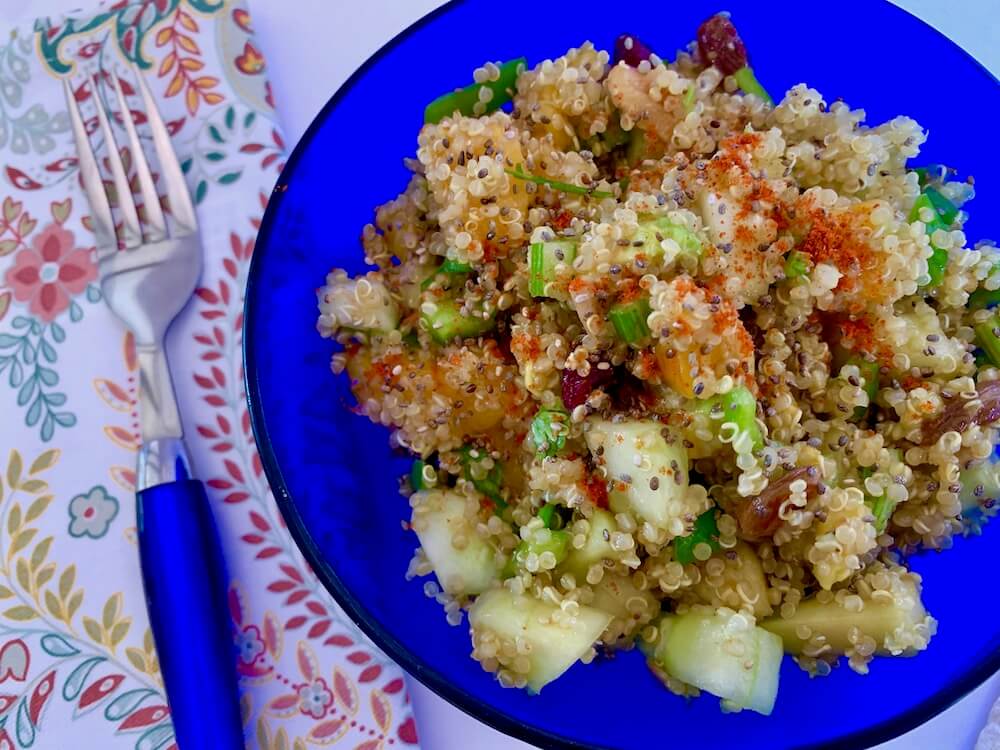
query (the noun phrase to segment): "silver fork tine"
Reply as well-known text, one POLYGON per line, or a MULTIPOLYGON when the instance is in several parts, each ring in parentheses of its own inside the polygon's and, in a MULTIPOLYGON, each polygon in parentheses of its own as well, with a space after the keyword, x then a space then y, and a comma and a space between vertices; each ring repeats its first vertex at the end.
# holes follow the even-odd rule
POLYGON ((123 226, 121 239, 126 249, 138 247, 142 242, 141 227, 134 201, 132 197, 129 181, 119 154, 115 139, 106 114, 101 104, 98 94, 99 81, 96 77, 92 79, 95 87, 94 95, 98 118, 108 151, 108 159, 119 207, 122 213, 123 226))
POLYGON ((117 251, 117 241, 111 208, 103 186, 100 171, 70 83, 64 78, 63 83, 71 127, 75 141, 82 184, 91 208, 91 216, 98 255, 102 256, 117 251))
POLYGON ((119 80, 115 72, 110 72, 111 80, 116 93, 123 125, 127 135, 129 146, 135 165, 144 207, 147 225, 146 242, 159 242, 167 236, 167 228, 165 219, 147 161, 119 80))
POLYGON ((149 126, 152 133, 154 146, 164 179, 165 189, 171 212, 176 222, 189 233, 195 233, 197 229, 197 221, 195 211, 184 175, 170 141, 170 136, 142 74, 136 70, 136 76, 149 126))

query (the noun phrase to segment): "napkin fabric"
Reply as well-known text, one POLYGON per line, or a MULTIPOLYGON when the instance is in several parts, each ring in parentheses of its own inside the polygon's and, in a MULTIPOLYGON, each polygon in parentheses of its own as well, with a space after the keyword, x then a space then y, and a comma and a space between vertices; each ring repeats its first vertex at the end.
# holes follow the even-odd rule
MULTIPOLYGON (((0 189, 0 747, 158 750, 175 744, 142 596, 135 533, 134 466, 138 447, 134 342, 101 299, 86 199, 80 186, 63 89, 68 80, 89 124, 99 160, 108 151, 96 127, 96 102, 115 102, 105 74, 112 70, 121 78, 140 133, 149 136, 133 83, 137 73, 146 77, 171 132, 197 207, 205 256, 201 288, 172 329, 167 347, 195 469, 208 485, 231 573, 229 600, 248 747, 283 750, 332 745, 359 750, 415 747, 417 736, 400 670, 372 646, 331 600, 298 552, 273 502, 253 441, 244 397, 240 351, 244 284, 263 208, 286 156, 263 60, 254 41, 245 5, 221 0, 133 0, 11 29, 0 38, 0 189)), ((126 143, 115 104, 117 143, 126 143)))

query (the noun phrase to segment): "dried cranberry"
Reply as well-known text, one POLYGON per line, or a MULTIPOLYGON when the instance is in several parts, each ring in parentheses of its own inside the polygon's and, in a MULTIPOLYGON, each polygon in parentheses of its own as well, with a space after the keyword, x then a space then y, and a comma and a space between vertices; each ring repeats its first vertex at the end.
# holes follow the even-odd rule
POLYGON ((575 371, 568 368, 563 370, 561 380, 562 399, 565 406, 571 410, 584 403, 589 395, 593 390, 614 381, 613 368, 599 369, 596 363, 591 363, 588 375, 582 376, 575 371))
POLYGON ((614 63, 624 61, 629 67, 637 67, 642 61, 650 59, 653 54, 652 50, 635 36, 630 34, 622 34, 616 39, 614 47, 614 63))
POLYGON ((595 474, 590 474, 586 480, 585 484, 589 498, 593 504, 600 508, 607 509, 609 505, 607 488, 604 480, 595 474))
POLYGON ((616 408, 625 412, 643 414, 651 409, 655 404, 655 396, 647 389, 642 381, 629 373, 625 373, 618 378, 611 393, 612 403, 616 408))
POLYGON ((716 67, 725 75, 730 75, 748 64, 746 48, 730 18, 718 13, 703 22, 697 32, 697 40, 700 56, 706 65, 716 67))

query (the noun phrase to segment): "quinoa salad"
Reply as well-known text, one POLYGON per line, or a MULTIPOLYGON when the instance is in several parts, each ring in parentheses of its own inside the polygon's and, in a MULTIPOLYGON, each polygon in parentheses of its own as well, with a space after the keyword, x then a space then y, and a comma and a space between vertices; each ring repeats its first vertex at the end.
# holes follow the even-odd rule
POLYGON ((842 663, 864 675, 875 657, 911 657, 929 646, 938 624, 921 602, 921 577, 906 567, 910 552, 947 549, 956 535, 979 532, 1000 497, 1000 466, 994 459, 1000 413, 1000 252, 989 243, 972 246, 962 231, 973 180, 916 160, 927 133, 908 116, 869 126, 864 113, 800 83, 775 102, 756 76, 731 18, 718 13, 698 27, 695 40, 669 62, 633 35, 619 36, 611 53, 587 42, 552 60, 485 63, 468 84, 428 104, 405 192, 379 207, 361 237, 370 272, 354 278, 335 268, 319 291, 319 333, 340 343, 331 368, 349 375, 359 413, 390 428, 392 444, 416 457, 401 486, 412 510, 403 523, 419 544, 405 577, 419 578, 450 624, 470 628, 471 656, 505 686, 538 691, 574 665, 637 648, 666 688, 681 696, 716 695, 724 710, 773 711, 784 655, 818 677, 842 663))

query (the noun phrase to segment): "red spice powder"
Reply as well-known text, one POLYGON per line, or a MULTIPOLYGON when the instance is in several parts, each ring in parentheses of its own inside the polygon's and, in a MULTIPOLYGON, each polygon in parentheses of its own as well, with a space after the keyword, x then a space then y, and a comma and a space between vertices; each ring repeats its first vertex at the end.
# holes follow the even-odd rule
POLYGON ((609 504, 607 489, 605 481, 595 474, 591 474, 584 482, 585 489, 590 500, 599 508, 607 509, 609 504))

